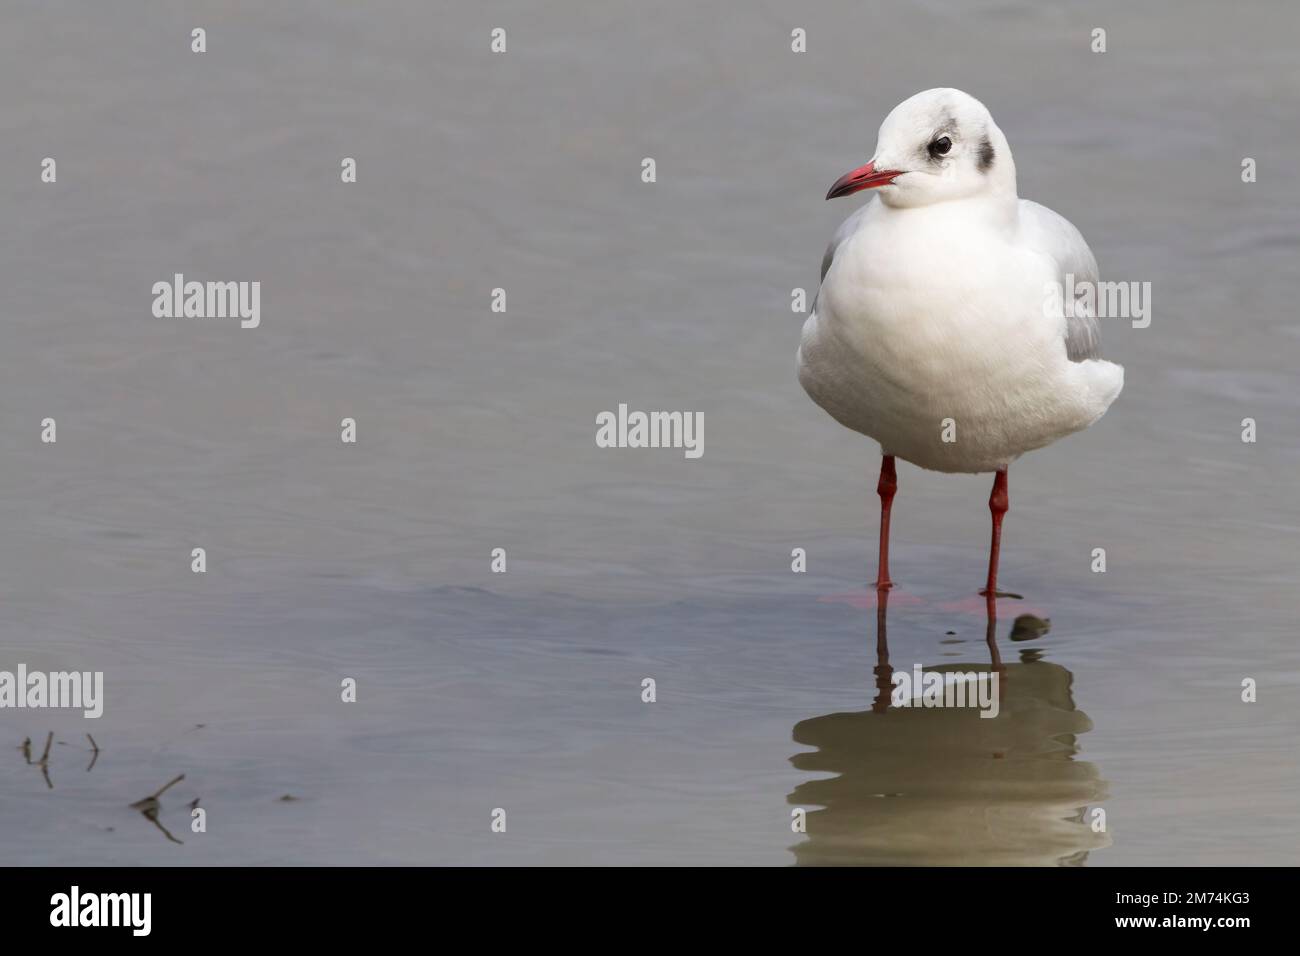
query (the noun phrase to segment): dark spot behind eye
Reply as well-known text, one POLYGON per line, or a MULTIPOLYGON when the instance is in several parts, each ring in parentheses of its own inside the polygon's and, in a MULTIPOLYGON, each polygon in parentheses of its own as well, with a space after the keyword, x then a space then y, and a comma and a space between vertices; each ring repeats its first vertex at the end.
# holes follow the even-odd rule
POLYGON ((992 166, 995 158, 995 151, 989 139, 986 135, 980 143, 977 152, 977 167, 981 173, 987 173, 992 166))

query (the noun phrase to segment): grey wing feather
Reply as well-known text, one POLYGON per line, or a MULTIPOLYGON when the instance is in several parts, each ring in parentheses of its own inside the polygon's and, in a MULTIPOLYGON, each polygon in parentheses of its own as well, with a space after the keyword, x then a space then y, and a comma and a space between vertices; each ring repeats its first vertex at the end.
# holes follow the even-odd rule
MULTIPOLYGON (((1095 289, 1099 274, 1095 258, 1079 231, 1066 219, 1053 211, 1034 202, 1021 199, 1020 204, 1021 226, 1029 243, 1040 251, 1052 257, 1057 264, 1058 280, 1064 284, 1066 275, 1072 273, 1076 289, 1088 283, 1095 289)), ((1094 307, 1084 310, 1082 302, 1076 301, 1072 313, 1066 316, 1065 341, 1067 356, 1070 361, 1081 362, 1100 358, 1100 330, 1094 307)))
MULTIPOLYGON (((821 269, 821 280, 823 283, 832 264, 837 250, 857 229, 861 218, 870 204, 866 203, 842 222, 834 234, 824 254, 821 269)), ((820 292, 814 297, 809 314, 815 314, 820 292)))
POLYGON ((821 280, 824 281, 833 261, 837 249, 857 230, 859 223, 869 206, 869 203, 864 205, 848 217, 836 230, 827 248, 823 258, 821 270, 821 280))

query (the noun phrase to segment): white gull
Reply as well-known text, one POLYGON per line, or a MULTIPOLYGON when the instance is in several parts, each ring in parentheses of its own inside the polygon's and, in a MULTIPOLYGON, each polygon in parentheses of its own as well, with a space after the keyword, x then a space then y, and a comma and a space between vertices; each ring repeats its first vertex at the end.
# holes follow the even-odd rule
POLYGON ((1053 307, 1049 289, 1065 287, 1068 274, 1080 290, 1099 278, 1095 259, 1077 228, 1052 210, 1017 196, 1015 164, 1006 138, 981 102, 956 89, 933 89, 906 99, 882 122, 873 159, 834 183, 827 199, 871 189, 874 196, 837 229, 822 263, 822 285, 804 327, 798 357, 799 380, 812 399, 843 425, 879 441, 884 456, 878 488, 882 510, 878 591, 891 587, 888 570, 889 515, 896 486, 895 457, 938 472, 996 473, 992 496, 993 532, 985 594, 995 598, 1002 517, 1008 508, 1006 468, 1021 455, 1088 426, 1101 417, 1123 388, 1123 368, 1099 358, 1097 318, 1081 301, 1053 307))

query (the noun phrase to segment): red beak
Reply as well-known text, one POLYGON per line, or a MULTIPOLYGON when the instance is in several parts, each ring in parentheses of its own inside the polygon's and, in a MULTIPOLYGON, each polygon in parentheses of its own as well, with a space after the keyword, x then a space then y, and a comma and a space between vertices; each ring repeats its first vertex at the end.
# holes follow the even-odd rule
POLYGON ((835 182, 826 195, 827 200, 849 195, 863 190, 891 184, 895 177, 902 175, 904 171, 894 170, 877 170, 871 162, 849 172, 835 182))

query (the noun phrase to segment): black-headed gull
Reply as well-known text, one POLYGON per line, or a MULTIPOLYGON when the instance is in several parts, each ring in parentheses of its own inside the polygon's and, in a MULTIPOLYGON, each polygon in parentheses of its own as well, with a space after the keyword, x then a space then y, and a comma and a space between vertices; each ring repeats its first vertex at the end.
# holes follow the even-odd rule
POLYGON ((892 587, 888 570, 889 517, 896 486, 895 457, 938 472, 996 473, 991 499, 992 537, 985 595, 995 598, 1002 519, 1008 509, 1007 470, 1012 460, 1098 421, 1123 388, 1123 367, 1099 359, 1096 311, 1072 301, 1065 309, 1047 290, 1066 286, 1068 274, 1078 289, 1097 283, 1097 262, 1076 227, 1052 210, 1017 196, 1015 165, 1006 139, 983 104, 957 89, 933 89, 904 100, 882 122, 873 159, 836 181, 827 199, 871 189, 876 194, 837 229, 823 260, 821 286, 803 330, 798 357, 799 380, 812 399, 840 423, 880 442, 883 458, 878 489, 882 506, 877 590, 892 587))

